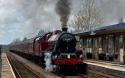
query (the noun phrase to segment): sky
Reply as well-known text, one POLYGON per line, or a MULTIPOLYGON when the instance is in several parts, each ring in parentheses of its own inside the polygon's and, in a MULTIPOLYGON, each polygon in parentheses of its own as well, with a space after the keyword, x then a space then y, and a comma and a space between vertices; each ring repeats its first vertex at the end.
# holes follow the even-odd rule
MULTIPOLYGON (((34 37, 40 30, 51 30, 60 29, 61 25, 58 14, 56 14, 55 10, 55 6, 58 0, 0 0, 0 44, 8 44, 12 42, 13 40, 18 39, 16 38, 22 39, 25 37, 30 38, 34 37)), ((104 23, 105 25, 114 22, 118 21, 120 18, 125 16, 125 11, 124 9, 125 5, 125 1, 123 0, 97 0, 96 3, 98 7, 100 7, 102 14, 102 15, 104 19, 104 23)), ((74 15, 76 15, 80 9, 82 4, 81 0, 71 0, 71 6, 70 4, 71 9, 71 13, 70 16, 69 21, 74 18, 74 15)))

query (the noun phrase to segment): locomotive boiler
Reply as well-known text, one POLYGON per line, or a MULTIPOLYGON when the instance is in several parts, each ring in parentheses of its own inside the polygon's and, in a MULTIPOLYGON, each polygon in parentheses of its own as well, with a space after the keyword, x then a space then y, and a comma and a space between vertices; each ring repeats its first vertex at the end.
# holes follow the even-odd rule
POLYGON ((69 33, 65 31, 67 29, 64 29, 64 31, 57 30, 53 32, 49 32, 44 34, 40 36, 38 36, 34 38, 15 45, 11 46, 11 51, 12 51, 22 56, 34 61, 35 62, 39 64, 44 68, 47 70, 52 71, 59 72, 64 70, 68 71, 69 70, 77 70, 77 65, 81 64, 83 62, 83 58, 82 51, 77 49, 76 48, 76 44, 77 42, 74 34, 70 33, 69 33))

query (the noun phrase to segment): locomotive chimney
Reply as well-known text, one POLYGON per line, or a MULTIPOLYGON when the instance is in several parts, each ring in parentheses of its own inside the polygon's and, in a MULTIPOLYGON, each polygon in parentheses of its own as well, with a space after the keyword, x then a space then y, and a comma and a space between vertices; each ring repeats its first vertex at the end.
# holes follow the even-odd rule
POLYGON ((62 26, 62 31, 67 32, 68 29, 67 26, 62 26))

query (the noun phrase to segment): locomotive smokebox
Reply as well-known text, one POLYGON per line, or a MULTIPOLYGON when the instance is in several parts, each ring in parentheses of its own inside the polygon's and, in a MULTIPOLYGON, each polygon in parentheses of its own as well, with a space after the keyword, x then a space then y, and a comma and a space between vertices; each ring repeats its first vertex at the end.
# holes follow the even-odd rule
POLYGON ((67 32, 68 28, 66 26, 64 27, 63 25, 62 30, 63 32, 67 32))

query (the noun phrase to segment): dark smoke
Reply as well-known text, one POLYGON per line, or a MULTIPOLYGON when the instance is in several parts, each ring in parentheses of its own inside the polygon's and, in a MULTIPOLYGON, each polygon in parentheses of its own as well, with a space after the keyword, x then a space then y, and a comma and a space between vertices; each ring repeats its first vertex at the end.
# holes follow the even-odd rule
POLYGON ((56 12, 60 17, 61 25, 62 23, 62 28, 68 28, 66 27, 67 25, 68 19, 70 12, 70 0, 59 0, 56 5, 56 9, 55 7, 56 12))

